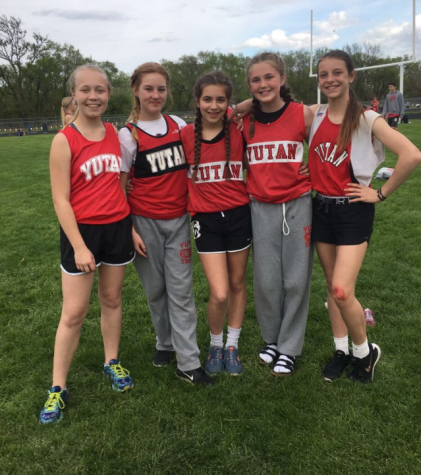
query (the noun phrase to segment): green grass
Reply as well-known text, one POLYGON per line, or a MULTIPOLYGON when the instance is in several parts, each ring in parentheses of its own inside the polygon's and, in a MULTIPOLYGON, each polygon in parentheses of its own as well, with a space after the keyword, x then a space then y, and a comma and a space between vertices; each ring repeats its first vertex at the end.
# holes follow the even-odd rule
MULTIPOLYGON (((48 172, 48 151, 52 136, 1 138, 0 348, 1 379, 0 392, 0 474, 11 474, 163 474, 243 474, 263 475, 278 474, 369 474, 412 475, 421 473, 421 376, 419 358, 421 289, 421 166, 401 189, 376 207, 375 230, 357 286, 357 294, 363 305, 373 309, 378 326, 368 330, 370 339, 381 346, 383 353, 373 385, 358 385, 344 379, 329 385, 321 380, 321 368, 332 352, 332 338, 326 310, 324 282, 317 258, 315 262, 309 318, 303 355, 298 361, 296 374, 288 379, 275 378, 257 363, 256 354, 261 342, 254 308, 251 267, 248 276, 248 304, 240 348, 246 374, 236 380, 223 375, 214 388, 206 389, 189 386, 175 377, 175 367, 156 369, 151 364, 155 341, 146 301, 133 267, 129 267, 124 287, 124 319, 121 346, 121 360, 131 371, 136 383, 134 391, 124 395, 113 393, 101 373, 103 355, 99 321, 99 306, 95 293, 82 333, 80 345, 69 375, 71 402, 62 423, 53 427, 40 427, 37 419, 50 384, 54 339, 61 308, 58 225, 51 202, 48 172)), ((204 359, 208 346, 208 327, 206 319, 207 285, 195 255, 194 289, 198 314, 198 342, 204 359)), ((421 147, 421 125, 421 121, 399 127, 417 146, 421 147)), ((396 159, 388 154, 385 165, 394 167, 396 159)))

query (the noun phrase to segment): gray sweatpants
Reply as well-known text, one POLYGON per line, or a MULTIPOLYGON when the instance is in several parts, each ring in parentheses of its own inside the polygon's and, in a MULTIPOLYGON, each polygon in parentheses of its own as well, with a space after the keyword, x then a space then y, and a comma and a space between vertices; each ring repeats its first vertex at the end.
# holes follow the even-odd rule
POLYGON ((145 291, 157 340, 156 349, 170 351, 175 350, 178 368, 183 371, 188 371, 198 368, 200 364, 196 333, 197 318, 193 295, 192 276, 192 263, 189 218, 187 213, 182 217, 170 220, 158 220, 132 215, 134 227, 144 242, 147 250, 147 258, 136 256, 134 264, 145 291))
POLYGON ((263 338, 266 343, 277 343, 277 349, 280 353, 292 356, 299 356, 302 350, 309 306, 310 288, 314 249, 311 240, 312 202, 311 193, 283 204, 274 204, 251 201, 251 208, 253 235, 253 263, 255 304, 258 321, 263 338))

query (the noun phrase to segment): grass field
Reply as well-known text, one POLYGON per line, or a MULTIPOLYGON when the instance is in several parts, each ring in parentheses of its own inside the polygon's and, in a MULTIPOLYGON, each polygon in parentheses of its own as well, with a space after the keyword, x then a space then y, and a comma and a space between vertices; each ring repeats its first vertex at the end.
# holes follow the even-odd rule
MULTIPOLYGON (((1 383, 0 388, 0 474, 90 474, 235 475, 366 474, 411 475, 421 474, 421 372, 420 368, 421 302, 421 166, 400 190, 376 207, 375 231, 356 288, 362 305, 374 309, 377 327, 368 329, 369 338, 380 345, 383 353, 373 385, 354 384, 344 378, 330 385, 321 379, 321 369, 334 349, 325 305, 325 291, 321 270, 316 258, 305 346, 294 376, 286 379, 272 377, 267 369, 259 366, 256 356, 261 341, 254 308, 251 265, 248 276, 248 306, 240 346, 245 373, 241 378, 220 377, 215 387, 207 389, 189 386, 175 377, 175 367, 156 369, 151 364, 155 341, 146 301, 132 266, 128 268, 124 289, 124 318, 120 357, 135 379, 135 390, 123 395, 113 393, 102 376, 103 351, 100 333, 98 300, 94 295, 68 382, 71 403, 61 424, 51 427, 40 427, 37 419, 51 381, 53 345, 61 308, 58 227, 51 200, 48 171, 49 136, 0 138, 1 183, 0 310, 1 383)), ((194 288, 198 315, 198 339, 203 361, 208 347, 208 327, 206 318, 207 284, 195 256, 194 288)), ((399 128, 421 148, 421 125, 421 120, 399 128)), ((395 159, 388 153, 386 165, 394 167, 395 159)))

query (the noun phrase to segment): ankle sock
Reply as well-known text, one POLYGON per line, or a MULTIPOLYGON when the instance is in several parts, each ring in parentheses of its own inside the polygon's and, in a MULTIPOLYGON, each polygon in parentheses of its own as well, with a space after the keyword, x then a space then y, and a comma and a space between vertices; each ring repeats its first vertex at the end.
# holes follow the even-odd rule
POLYGON ((365 357, 369 354, 369 350, 368 341, 366 338, 366 341, 360 345, 356 345, 352 342, 353 352, 353 356, 360 359, 365 357))
POLYGON ((334 337, 335 350, 339 350, 345 353, 345 355, 348 355, 349 354, 349 350, 348 335, 344 336, 346 337, 336 338, 334 337))
POLYGON ((222 332, 219 334, 215 335, 210 332, 211 341, 210 342, 210 346, 221 347, 222 349, 223 345, 223 332, 222 332))
POLYGON ((228 330, 227 339, 226 343, 225 348, 230 348, 228 347, 233 346, 238 349, 238 343, 240 335, 242 328, 237 329, 232 327, 228 326, 228 330))

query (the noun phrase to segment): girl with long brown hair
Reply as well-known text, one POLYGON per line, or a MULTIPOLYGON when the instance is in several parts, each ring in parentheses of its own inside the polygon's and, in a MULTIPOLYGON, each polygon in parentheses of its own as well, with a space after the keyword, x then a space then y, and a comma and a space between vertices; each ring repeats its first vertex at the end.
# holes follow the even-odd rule
POLYGON ((234 376, 242 373, 243 369, 238 350, 238 344, 244 318, 246 303, 246 271, 249 252, 252 238, 249 200, 243 178, 243 164, 244 148, 242 134, 228 119, 229 104, 232 98, 232 85, 230 79, 221 71, 214 71, 201 76, 196 83, 194 90, 196 105, 196 113, 195 122, 182 129, 181 138, 189 167, 189 195, 188 210, 192 216, 191 223, 200 260, 210 288, 210 296, 208 304, 208 317, 211 341, 205 368, 208 374, 215 375, 223 371, 234 376), (228 327, 226 343, 223 342, 223 332, 228 311, 228 327))
POLYGON ((319 86, 329 104, 312 106, 314 116, 309 145, 309 167, 313 189, 317 192, 313 204, 313 228, 312 237, 325 274, 328 296, 328 310, 334 338, 335 350, 333 357, 324 367, 323 374, 326 381, 332 381, 340 377, 347 367, 351 365, 350 378, 363 383, 373 380, 375 367, 382 355, 378 345, 368 342, 363 309, 355 296, 355 286, 373 228, 375 204, 383 201, 405 181, 421 160, 421 153, 407 138, 389 127, 379 114, 365 109, 357 100, 351 86, 356 74, 351 58, 345 51, 334 50, 325 54, 320 60, 317 69, 319 86), (373 173, 384 157, 384 145, 399 157, 392 177, 377 191, 372 189, 370 185, 373 173), (353 354, 348 349, 348 333, 351 338, 353 354))

